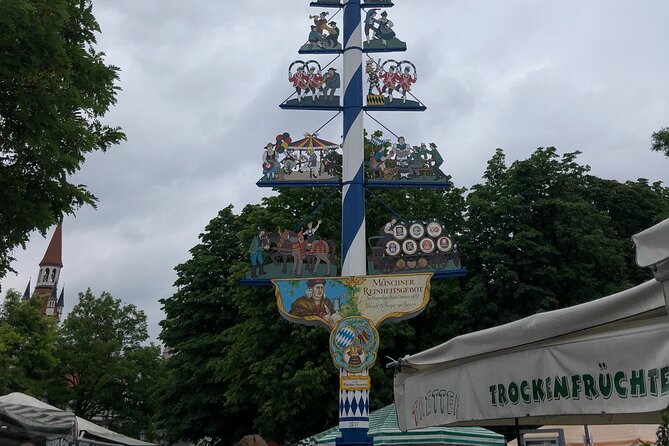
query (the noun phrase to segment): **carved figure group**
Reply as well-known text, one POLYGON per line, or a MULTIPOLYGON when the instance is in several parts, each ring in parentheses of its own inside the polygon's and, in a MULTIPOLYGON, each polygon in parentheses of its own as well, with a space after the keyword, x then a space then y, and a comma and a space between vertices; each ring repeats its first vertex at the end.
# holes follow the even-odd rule
POLYGON ((406 61, 398 62, 394 60, 389 60, 382 63, 371 60, 366 61, 366 69, 368 88, 368 95, 374 95, 374 90, 376 90, 376 95, 386 97, 388 103, 392 103, 394 98, 392 93, 397 92, 401 94, 400 98, 403 104, 406 103, 407 95, 411 90, 411 86, 418 80, 416 67, 410 62, 406 61))
POLYGON ((372 178, 399 179, 408 179, 422 177, 433 177, 437 179, 447 178, 440 168, 444 161, 435 143, 430 143, 429 147, 424 142, 419 146, 412 146, 407 144, 404 137, 399 136, 397 143, 390 144, 389 140, 383 140, 373 137, 374 150, 371 154, 368 163, 369 170, 372 178))
POLYGON ((313 25, 311 25, 307 41, 300 50, 341 49, 341 45, 338 40, 340 35, 340 30, 337 26, 337 23, 333 21, 328 22, 327 17, 330 12, 324 11, 317 15, 310 15, 308 19, 313 19, 313 25))
POLYGON ((316 150, 312 148, 308 148, 305 150, 297 150, 291 147, 285 150, 282 156, 278 154, 273 144, 269 143, 265 147, 262 157, 263 180, 290 180, 290 176, 298 173, 307 174, 309 178, 314 179, 324 176, 331 177, 335 175, 337 164, 338 166, 338 156, 336 149, 322 150, 317 154, 316 150))
POLYGON ((366 12, 364 23, 364 31, 366 42, 367 44, 372 40, 379 40, 383 46, 387 46, 388 41, 396 37, 396 34, 393 29, 394 23, 388 19, 388 14, 385 10, 378 14, 378 9, 371 9, 366 12))
POLYGON ((323 75, 320 65, 315 61, 295 61, 290 65, 288 79, 291 83, 297 94, 297 100, 299 104, 309 96, 311 96, 311 101, 315 102, 321 99, 328 102, 333 102, 336 90, 341 87, 341 79, 335 68, 331 67, 323 75), (292 70, 295 65, 298 65, 294 73, 292 70))
POLYGON ((296 231, 278 228, 276 232, 266 232, 259 229, 257 233, 250 243, 248 251, 251 264, 251 278, 265 274, 263 253, 267 253, 273 264, 282 266, 280 274, 287 274, 288 259, 292 257, 292 266, 291 273, 300 278, 305 267, 309 269, 312 274, 316 274, 322 262, 326 265, 326 276, 330 276, 332 264, 335 260, 335 245, 331 242, 317 237, 316 232, 322 223, 320 219, 314 227, 312 222, 308 223, 307 228, 296 231))

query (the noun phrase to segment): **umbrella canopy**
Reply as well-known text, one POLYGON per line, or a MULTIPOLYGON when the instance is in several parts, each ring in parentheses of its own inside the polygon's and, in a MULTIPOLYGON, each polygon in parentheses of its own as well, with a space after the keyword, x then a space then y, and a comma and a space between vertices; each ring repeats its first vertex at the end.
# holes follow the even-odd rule
MULTIPOLYGON (((477 427, 461 428, 453 428, 441 427, 420 429, 409 432, 403 432, 398 428, 396 406, 392 404, 369 414, 369 434, 373 439, 374 446, 407 445, 460 445, 483 446, 505 446, 504 436, 489 430, 477 427)), ((338 428, 333 428, 316 436, 317 445, 328 446, 334 446, 336 440, 340 435, 338 428)))
POLYGON ((299 150, 306 150, 310 149, 319 150, 327 150, 340 148, 338 144, 318 138, 315 133, 312 135, 307 133, 304 138, 297 141, 292 142, 289 147, 299 150))

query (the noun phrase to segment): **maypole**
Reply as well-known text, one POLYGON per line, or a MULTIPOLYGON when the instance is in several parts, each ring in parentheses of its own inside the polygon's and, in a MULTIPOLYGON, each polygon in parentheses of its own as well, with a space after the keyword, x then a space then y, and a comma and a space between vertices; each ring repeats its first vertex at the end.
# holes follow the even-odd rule
POLYGON ((362 40, 360 0, 346 0, 344 7, 344 54, 343 59, 344 89, 343 118, 344 124, 342 202, 342 276, 366 275, 365 225, 364 150, 364 136, 362 90, 362 40))
POLYGON ((370 391, 369 369, 377 362, 379 344, 378 325, 420 315, 429 302, 431 277, 455 277, 463 274, 456 245, 441 220, 405 220, 396 215, 374 236, 367 239, 365 225, 365 201, 367 188, 449 188, 448 178, 440 169, 443 160, 434 143, 411 146, 372 117, 381 126, 397 137, 397 143, 379 137, 381 133, 373 133, 370 140, 374 148, 371 158, 365 159, 364 116, 367 111, 424 111, 425 107, 411 92, 418 78, 416 66, 410 61, 389 59, 383 62, 368 57, 363 67, 363 54, 406 51, 406 43, 398 39, 387 9, 394 5, 390 0, 314 0, 310 5, 321 8, 320 13, 308 16, 312 21, 306 42, 300 47, 299 54, 336 54, 344 57, 341 78, 332 61, 324 66, 314 59, 296 60, 288 66, 288 80, 295 91, 280 105, 281 109, 334 111, 343 114, 343 134, 341 175, 338 179, 338 146, 316 136, 334 117, 315 131, 304 133, 305 139, 294 141, 288 132, 280 133, 264 147, 262 158, 263 176, 256 184, 261 187, 342 187, 341 268, 337 265, 336 247, 331 240, 320 238, 318 230, 322 220, 313 218, 323 203, 319 203, 313 211, 292 229, 278 228, 274 231, 258 229, 248 248, 251 269, 242 283, 249 285, 274 285, 279 313, 290 322, 321 326, 330 332, 329 350, 334 364, 339 368, 339 446, 371 446, 373 442, 369 435, 370 391), (335 16, 343 11, 343 32, 340 36, 335 16), (341 10, 332 16, 323 8, 341 10), (363 72, 370 87, 363 90, 363 72))
MULTIPOLYGON (((362 88, 362 33, 360 0, 344 0, 344 39, 343 72, 344 78, 343 125, 342 208, 342 276, 366 276, 365 222, 364 123, 362 88)), ((337 440, 337 445, 361 445, 372 444, 372 440, 368 437, 369 421, 369 389, 351 389, 343 384, 352 373, 340 367, 339 412, 339 427, 342 437, 337 440)), ((369 380, 368 368, 356 374, 359 378, 369 380)))

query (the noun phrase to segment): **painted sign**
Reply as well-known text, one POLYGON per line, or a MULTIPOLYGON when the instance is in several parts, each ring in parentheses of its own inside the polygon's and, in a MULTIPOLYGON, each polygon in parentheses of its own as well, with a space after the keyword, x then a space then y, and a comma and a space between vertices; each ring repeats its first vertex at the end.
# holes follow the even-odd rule
POLYGON ((369 156, 367 173, 369 182, 372 183, 376 180, 388 181, 417 182, 423 183, 427 182, 444 183, 450 182, 447 176, 441 169, 444 160, 435 143, 415 145, 408 144, 403 136, 399 136, 395 144, 388 139, 383 139, 375 133, 371 138, 373 149, 369 156))
POLYGON ((409 96, 413 85, 418 81, 417 70, 414 64, 407 60, 398 61, 390 59, 383 62, 370 59, 366 63, 365 70, 367 77, 368 90, 366 99, 368 107, 381 108, 385 107, 413 109, 421 109, 424 107, 416 100, 410 100, 409 96))
POLYGON ((294 97, 289 99, 282 105, 292 108, 327 108, 338 107, 340 103, 340 97, 334 93, 341 87, 341 78, 335 67, 329 67, 324 73, 319 62, 312 60, 305 61, 297 60, 290 64, 288 72, 288 80, 295 90, 294 97))
POLYGON ((340 376, 340 388, 344 390, 356 391, 357 390, 367 390, 371 389, 371 380, 369 375, 357 375, 353 374, 355 375, 340 376))
POLYGON ((328 20, 329 11, 323 11, 315 15, 309 15, 309 20, 312 20, 307 39, 298 52, 303 53, 320 53, 337 52, 341 50, 342 46, 339 40, 340 34, 340 30, 335 21, 328 20))
MULTIPOLYGON (((330 333, 330 350, 335 366, 354 373, 362 371, 373 366, 376 362, 379 343, 379 337, 378 332, 372 322, 365 318, 357 316, 352 316, 339 321, 330 333)), ((350 380, 352 376, 345 377, 350 380)))
POLYGON ((341 156, 338 152, 340 145, 320 138, 315 134, 304 133, 304 138, 294 142, 289 133, 285 132, 276 136, 275 141, 267 144, 263 150, 262 161, 262 169, 263 175, 259 182, 271 182, 284 181, 315 182, 339 179, 340 161, 341 156))
POLYGON ((444 224, 440 221, 435 219, 427 221, 400 221, 396 219, 392 219, 381 228, 379 235, 370 237, 368 241, 372 249, 371 254, 368 258, 368 272, 373 273, 406 273, 412 271, 435 271, 456 270, 461 268, 457 245, 451 235, 447 232, 444 224))
POLYGON ((406 43, 397 38, 394 28, 394 22, 389 19, 387 11, 378 9, 368 9, 365 14, 364 21, 364 36, 363 49, 368 52, 379 51, 405 51, 407 48, 406 43))
POLYGON ((290 321, 307 325, 318 325, 330 329, 339 321, 345 318, 356 316, 364 317, 378 327, 383 321, 405 319, 418 315, 425 307, 429 300, 429 281, 431 274, 422 274, 382 276, 370 276, 300 279, 272 280, 275 286, 277 305, 282 316, 290 321))
POLYGON ((320 238, 315 234, 321 224, 320 219, 316 223, 308 222, 306 227, 296 231, 279 228, 275 233, 259 229, 249 245, 248 252, 251 268, 246 277, 247 279, 264 278, 268 279, 277 278, 336 276, 338 267, 335 263, 335 244, 331 241, 320 238))

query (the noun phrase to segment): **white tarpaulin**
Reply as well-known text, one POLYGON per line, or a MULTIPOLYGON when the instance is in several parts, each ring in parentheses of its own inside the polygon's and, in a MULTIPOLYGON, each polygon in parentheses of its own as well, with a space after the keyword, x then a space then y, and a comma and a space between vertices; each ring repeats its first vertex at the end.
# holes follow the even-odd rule
POLYGON ((44 403, 44 407, 37 407, 32 404, 26 404, 23 400, 19 401, 11 395, 0 397, 0 437, 25 438, 37 438, 47 440, 63 438, 70 440, 74 438, 76 430, 76 418, 74 414, 49 406, 44 403))
MULTIPOLYGON (((76 417, 76 426, 75 425, 75 416, 69 412, 65 412, 38 399, 18 392, 14 392, 0 397, 0 408, 17 406, 25 408, 24 413, 31 413, 37 428, 41 425, 41 429, 47 429, 51 425, 56 426, 56 422, 64 423, 69 419, 70 433, 72 433, 72 428, 76 427, 76 436, 83 438, 91 438, 127 446, 155 446, 154 444, 134 439, 104 428, 80 417, 76 417)), ((65 435, 52 436, 46 438, 55 438, 64 437, 65 435)))
POLYGON ((657 281, 663 282, 666 304, 669 309, 669 219, 668 219, 644 231, 633 236, 632 238, 636 246, 636 254, 637 264, 642 267, 650 267, 654 274, 657 281))
POLYGON ((669 405, 669 323, 661 284, 653 280, 631 289, 581 305, 539 314, 505 325, 457 337, 443 344, 400 360, 400 370, 395 379, 395 398, 400 428, 404 430, 437 425, 513 425, 516 418, 525 425, 566 424, 657 423, 658 413, 669 405))
MULTIPOLYGON (((633 236, 632 238, 636 246, 636 252, 637 264, 642 267, 653 267, 655 264, 658 268, 663 265, 665 273, 669 268, 669 218, 652 227, 633 236)), ((666 275, 664 279, 657 280, 666 280, 666 275)))

